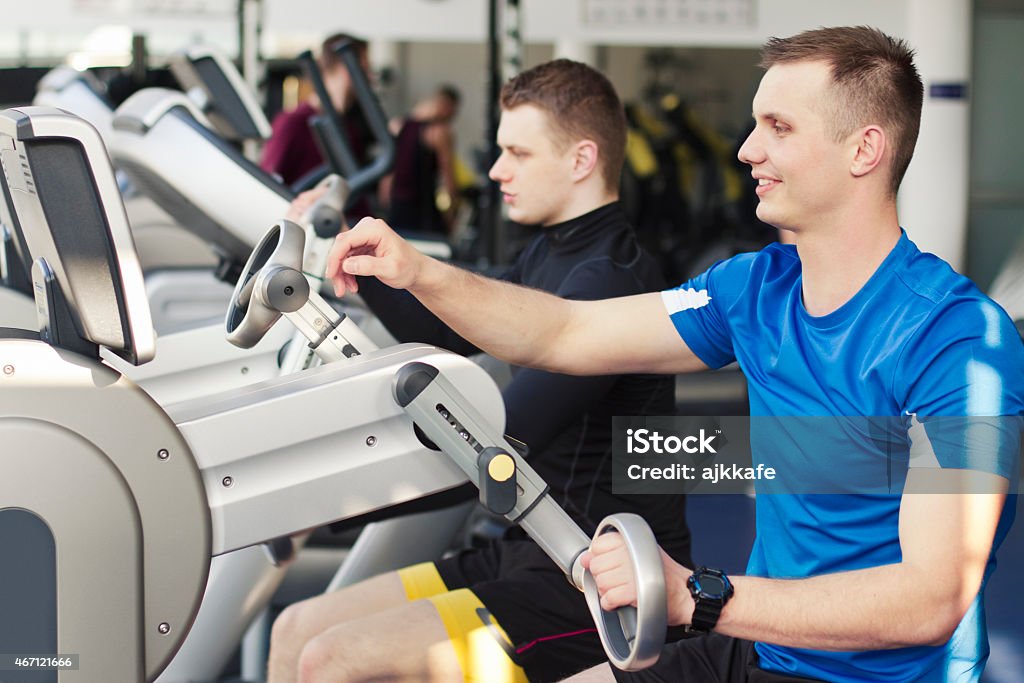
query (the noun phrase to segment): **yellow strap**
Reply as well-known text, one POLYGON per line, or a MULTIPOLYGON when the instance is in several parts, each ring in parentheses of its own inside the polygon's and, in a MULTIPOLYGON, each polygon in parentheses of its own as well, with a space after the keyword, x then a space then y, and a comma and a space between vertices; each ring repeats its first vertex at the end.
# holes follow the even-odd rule
POLYGON ((407 598, 410 602, 431 597, 448 591, 433 562, 425 562, 398 570, 398 575, 404 586, 407 598))
POLYGON ((525 672, 511 660, 508 652, 513 646, 505 632, 470 589, 461 589, 428 598, 435 606, 445 626, 463 672, 465 683, 528 683, 525 672))
POLYGON ((453 646, 466 683, 528 683, 525 672, 512 661, 508 653, 513 647, 511 640, 475 594, 468 589, 448 591, 433 563, 424 563, 399 570, 399 574, 409 600, 428 599, 436 608, 453 646))

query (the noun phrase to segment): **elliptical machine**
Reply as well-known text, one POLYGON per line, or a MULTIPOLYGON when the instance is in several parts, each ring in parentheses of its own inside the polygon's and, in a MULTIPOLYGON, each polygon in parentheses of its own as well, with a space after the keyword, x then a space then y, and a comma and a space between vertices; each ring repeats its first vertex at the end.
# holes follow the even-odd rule
POLYGON ((132 382, 99 360, 100 346, 135 364, 148 361, 156 350, 138 262, 110 167, 94 129, 57 111, 28 108, 0 114, 0 152, 9 198, 33 261, 32 278, 41 331, 5 330, 0 338, 0 440, 5 446, 0 465, 0 541, 5 549, 0 635, 6 647, 42 658, 54 681, 152 681, 168 663, 194 620, 213 556, 455 486, 468 476, 481 486, 483 503, 523 525, 587 595, 612 662, 627 669, 651 663, 664 642, 665 598, 657 547, 643 522, 609 519, 598 527, 621 529, 632 548, 640 585, 639 610, 599 611, 594 587, 578 564, 588 539, 547 495, 546 487, 501 436, 501 396, 484 371, 464 358, 423 345, 409 344, 367 352, 357 328, 311 291, 301 271, 302 231, 286 221, 275 226, 251 256, 233 295, 227 326, 232 339, 244 344, 260 337, 283 313, 302 330, 319 356, 334 363, 163 409, 132 382), (324 405, 337 406, 328 422, 308 419, 324 405), (281 424, 302 425, 300 434, 281 429, 281 424))

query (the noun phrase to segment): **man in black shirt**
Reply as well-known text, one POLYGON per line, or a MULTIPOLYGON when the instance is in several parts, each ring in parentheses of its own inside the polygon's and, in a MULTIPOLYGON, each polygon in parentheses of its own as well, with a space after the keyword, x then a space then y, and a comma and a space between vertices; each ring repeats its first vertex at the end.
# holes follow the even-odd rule
MULTIPOLYGON (((535 544, 519 535, 442 560, 401 570, 289 607, 274 625, 271 646, 270 682, 314 680, 551 681, 605 660, 584 598, 535 544)), ((542 228, 503 279, 574 299, 598 299, 657 291, 665 287, 653 258, 639 247, 618 201, 619 177, 624 158, 625 120, 618 97, 605 77, 583 64, 559 59, 522 73, 503 87, 498 142, 503 152, 489 173, 499 183, 512 220, 542 228)), ((589 534, 607 513, 630 511, 644 515, 665 551, 678 562, 692 567, 683 496, 624 496, 611 492, 611 418, 616 415, 661 415, 674 413, 673 378, 649 375, 569 376, 518 367, 503 394, 507 413, 506 433, 530 446, 529 460, 564 509, 589 534)), ((358 291, 400 341, 422 341, 467 354, 476 350, 403 290, 394 290, 373 278, 360 278, 358 291)))

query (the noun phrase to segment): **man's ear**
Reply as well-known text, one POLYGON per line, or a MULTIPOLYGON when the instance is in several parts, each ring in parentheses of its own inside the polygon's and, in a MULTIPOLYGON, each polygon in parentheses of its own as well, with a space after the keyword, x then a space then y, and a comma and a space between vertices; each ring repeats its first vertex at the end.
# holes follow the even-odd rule
POLYGON ((597 143, 591 140, 582 140, 575 145, 575 150, 573 156, 573 167, 572 174, 573 180, 577 182, 585 179, 596 171, 599 154, 599 149, 597 143))
POLYGON ((886 151, 887 139, 884 131, 878 125, 868 125, 855 133, 852 141, 856 146, 850 169, 851 173, 857 178, 868 174, 881 164, 886 151))

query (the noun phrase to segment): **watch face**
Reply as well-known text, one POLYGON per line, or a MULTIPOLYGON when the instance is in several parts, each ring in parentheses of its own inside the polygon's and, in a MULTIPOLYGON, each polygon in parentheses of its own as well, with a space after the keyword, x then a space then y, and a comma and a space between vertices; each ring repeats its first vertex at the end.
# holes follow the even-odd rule
POLYGON ((723 595, 725 591, 725 583, 721 577, 709 574, 702 574, 698 580, 698 586, 699 592, 710 597, 719 597, 723 595))

